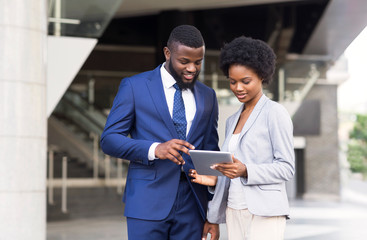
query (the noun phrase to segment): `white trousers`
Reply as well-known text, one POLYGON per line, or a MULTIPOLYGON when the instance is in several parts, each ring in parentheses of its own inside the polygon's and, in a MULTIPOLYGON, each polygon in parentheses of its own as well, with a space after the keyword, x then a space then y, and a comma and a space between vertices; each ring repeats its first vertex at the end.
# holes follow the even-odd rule
POLYGON ((285 216, 266 217, 258 216, 251 214, 248 209, 238 210, 227 207, 226 212, 226 221, 228 236, 228 240, 284 240, 284 233, 286 224, 286 220, 285 216))

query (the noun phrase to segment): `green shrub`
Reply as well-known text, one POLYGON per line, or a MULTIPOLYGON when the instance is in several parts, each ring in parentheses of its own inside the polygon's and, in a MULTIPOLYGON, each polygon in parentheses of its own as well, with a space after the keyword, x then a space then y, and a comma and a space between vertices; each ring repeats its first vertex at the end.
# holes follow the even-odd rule
POLYGON ((354 143, 348 145, 348 161, 350 164, 350 168, 352 172, 361 173, 367 174, 367 166, 366 151, 364 147, 358 144, 354 143))
POLYGON ((356 116, 356 121, 354 125, 353 129, 350 134, 350 143, 348 146, 348 154, 347 159, 350 164, 350 168, 352 172, 361 173, 367 178, 367 115, 362 115, 360 114, 356 116))

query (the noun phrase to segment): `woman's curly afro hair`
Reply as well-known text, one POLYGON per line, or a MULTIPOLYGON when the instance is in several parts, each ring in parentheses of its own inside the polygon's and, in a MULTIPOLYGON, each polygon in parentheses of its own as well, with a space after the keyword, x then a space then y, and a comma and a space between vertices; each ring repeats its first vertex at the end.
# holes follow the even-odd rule
POLYGON ((253 70, 259 77, 262 81, 263 84, 268 84, 271 82, 275 69, 276 60, 276 56, 274 52, 269 45, 264 42, 260 40, 254 39, 247 37, 242 36, 236 38, 230 42, 224 45, 225 46, 221 49, 220 60, 220 67, 226 77, 228 77, 229 73, 229 67, 232 65, 241 65, 249 68, 253 70))

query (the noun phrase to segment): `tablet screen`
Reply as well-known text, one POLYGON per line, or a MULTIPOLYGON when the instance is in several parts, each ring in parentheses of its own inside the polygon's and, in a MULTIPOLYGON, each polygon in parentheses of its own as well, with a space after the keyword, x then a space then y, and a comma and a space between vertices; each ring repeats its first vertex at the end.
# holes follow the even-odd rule
POLYGON ((232 163, 232 154, 229 152, 216 151, 202 150, 190 150, 189 152, 195 168, 198 174, 203 175, 222 176, 221 172, 218 171, 210 168, 210 166, 211 166, 218 163, 225 163, 227 162, 232 163))

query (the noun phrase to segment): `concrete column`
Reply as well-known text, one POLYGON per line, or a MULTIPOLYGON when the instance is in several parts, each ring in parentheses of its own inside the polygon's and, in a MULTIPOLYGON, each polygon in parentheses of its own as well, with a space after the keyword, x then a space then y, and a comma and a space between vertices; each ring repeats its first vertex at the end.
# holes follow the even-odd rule
POLYGON ((46 239, 46 148, 47 143, 46 90, 47 9, 47 0, 0 0, 0 239, 5 240, 39 240, 46 239))
POLYGON ((306 98, 306 100, 317 99, 321 102, 320 135, 306 136, 305 163, 305 189, 306 191, 303 197, 306 199, 317 200, 340 200, 340 191, 341 187, 340 176, 339 155, 338 128, 337 101, 337 84, 327 84, 323 85, 319 84, 313 87, 306 98))

